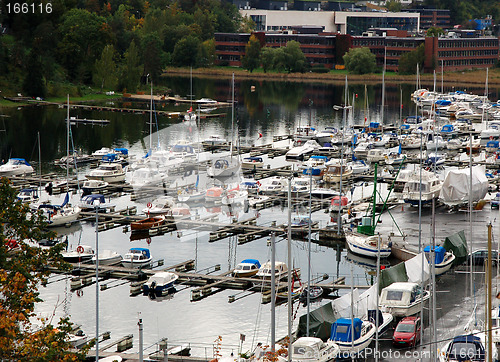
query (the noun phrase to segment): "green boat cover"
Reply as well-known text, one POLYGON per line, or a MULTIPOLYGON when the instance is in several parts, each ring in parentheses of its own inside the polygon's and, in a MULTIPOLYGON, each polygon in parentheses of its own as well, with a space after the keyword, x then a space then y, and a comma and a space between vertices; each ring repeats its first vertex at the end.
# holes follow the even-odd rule
POLYGON ((382 270, 380 274, 379 293, 385 287, 390 285, 395 282, 408 282, 408 276, 406 272, 406 268, 405 263, 400 263, 396 265, 386 269, 382 270))
POLYGON ((464 231, 463 230, 447 237, 446 238, 442 246, 447 250, 445 251, 451 251, 455 256, 455 260, 453 265, 458 265, 463 263, 467 258, 468 253, 468 249, 464 231))
MULTIPOLYGON (((316 337, 321 339, 326 342, 330 338, 331 325, 337 318, 332 306, 332 303, 327 303, 319 308, 314 310, 310 312, 309 335, 311 337, 316 337)), ((299 318, 299 322, 297 332, 297 338, 304 337, 307 335, 307 315, 305 314, 299 318)))

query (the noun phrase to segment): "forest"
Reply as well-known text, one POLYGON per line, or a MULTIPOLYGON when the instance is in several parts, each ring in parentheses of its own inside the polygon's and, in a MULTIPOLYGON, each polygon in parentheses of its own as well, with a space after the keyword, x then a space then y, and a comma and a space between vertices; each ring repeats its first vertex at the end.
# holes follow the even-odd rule
MULTIPOLYGON (((84 0, 27 0, 23 3, 10 0, 4 0, 1 5, 0 20, 0 89, 3 95, 19 93, 22 89, 23 95, 37 97, 57 96, 76 93, 82 95, 89 86, 99 89, 133 92, 150 78, 156 82, 165 66, 198 67, 209 67, 215 64, 215 49, 214 32, 247 32, 252 30, 253 21, 241 17, 236 7, 229 2, 217 0, 84 0)), ((451 24, 465 24, 471 19, 492 15, 494 20, 500 16, 500 3, 495 0, 426 0, 424 6, 451 9, 451 24)))

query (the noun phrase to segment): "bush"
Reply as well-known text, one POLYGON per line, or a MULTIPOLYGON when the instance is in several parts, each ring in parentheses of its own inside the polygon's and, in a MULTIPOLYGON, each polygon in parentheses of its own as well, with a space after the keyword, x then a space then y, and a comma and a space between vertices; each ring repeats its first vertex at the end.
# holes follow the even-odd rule
POLYGON ((327 73, 331 70, 323 66, 314 66, 309 70, 314 73, 327 73))

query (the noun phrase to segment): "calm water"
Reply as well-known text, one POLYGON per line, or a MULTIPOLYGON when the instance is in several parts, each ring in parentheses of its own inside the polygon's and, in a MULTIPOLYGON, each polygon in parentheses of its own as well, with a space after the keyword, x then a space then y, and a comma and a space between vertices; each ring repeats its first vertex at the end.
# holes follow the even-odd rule
MULTIPOLYGON (((145 352, 153 352, 155 343, 166 337, 171 344, 191 343, 195 355, 212 357, 213 341, 222 335, 222 348, 237 351, 240 333, 247 335, 242 351, 250 350, 257 342, 270 343, 270 305, 261 305, 259 294, 224 291, 197 302, 190 302, 190 289, 179 285, 177 293, 166 300, 151 300, 143 296, 130 297, 129 283, 107 279, 108 289, 99 293, 100 312, 100 331, 111 331, 112 340, 134 333, 134 351, 138 345, 138 318, 144 321, 144 344, 151 347, 145 352), (230 295, 242 298, 233 303, 227 303, 230 295)), ((236 116, 241 144, 264 144, 272 141, 272 136, 290 133, 296 126, 310 123, 317 128, 342 125, 342 112, 334 112, 331 106, 343 104, 344 90, 342 85, 333 85, 245 81, 236 83, 236 116), (251 84, 256 86, 256 92, 249 91, 251 84)), ((154 259, 165 259, 165 265, 171 265, 190 259, 196 259, 196 270, 201 271, 220 263, 222 272, 229 270, 244 258, 257 258, 262 262, 271 258, 267 237, 239 246, 235 238, 208 243, 208 232, 187 230, 141 240, 130 241, 130 233, 118 228, 99 233, 99 249, 111 249, 123 254, 131 247, 149 247, 154 259)), ((37 137, 40 133, 42 172, 56 171, 65 176, 65 172, 53 167, 50 162, 66 154, 66 139, 65 110, 50 106, 0 110, 6 117, 0 118, 0 149, 2 160, 11 157, 23 157, 38 165, 37 137)), ((79 125, 72 127, 73 148, 89 154, 102 147, 127 147, 133 155, 142 156, 149 146, 149 115, 71 110, 71 116, 111 120, 110 124, 104 127, 79 125)), ((78 293, 70 291, 70 280, 55 275, 46 287, 41 289, 44 302, 38 306, 38 312, 46 316, 54 314, 56 318, 69 315, 74 323, 81 324, 84 331, 91 336, 95 334, 95 285, 88 287, 78 293)), ((231 138, 230 109, 226 109, 227 117, 202 121, 199 133, 196 128, 158 115, 152 141, 166 147, 180 140, 198 140, 216 134, 231 138)), ((345 276, 347 284, 364 285, 374 282, 366 269, 347 260, 343 251, 312 245, 312 277, 326 273, 333 277, 345 276)), ((362 123, 365 116, 370 120, 380 121, 381 85, 369 85, 365 96, 365 85, 356 85, 349 88, 349 99, 355 98, 354 113, 348 120, 349 125, 362 123), (369 106, 366 111, 364 105, 367 97, 369 106)), ((410 98, 414 85, 387 85, 384 123, 391 124, 400 121, 400 95, 402 90, 402 116, 415 113, 410 98)), ((246 219, 257 215, 260 225, 270 225, 273 220, 280 224, 287 221, 286 209, 278 206, 258 212, 251 210, 246 214, 242 208, 231 211, 225 208, 198 211, 205 214, 212 212, 221 223, 229 223, 233 218, 246 219)), ((195 98, 208 97, 223 101, 231 98, 229 80, 196 80, 192 81, 195 98)), ((437 235, 440 240, 459 229, 465 228, 469 220, 466 214, 450 214, 438 209, 437 235)), ((95 225, 89 220, 79 226, 58 230, 63 235, 67 235, 71 247, 81 244, 95 245, 95 225)), ((418 216, 415 209, 397 207, 392 213, 415 246, 418 233, 418 216)), ((486 244, 486 221, 498 224, 497 214, 487 209, 474 215, 474 242, 478 247, 486 244)), ((302 241, 293 241, 293 263, 302 269, 303 279, 307 278, 307 244, 302 241)), ((191 92, 189 78, 168 78, 163 86, 174 94, 185 96, 191 92)), ((277 337, 285 335, 287 328, 287 308, 284 304, 276 309, 277 337)), ((118 208, 134 205, 141 211, 149 200, 131 202, 129 195, 113 198, 118 208)), ((424 241, 430 238, 430 211, 424 211, 422 228, 424 241)), ((458 328, 460 318, 442 318, 438 329, 458 328)), ((286 261, 286 241, 277 239, 276 260, 286 261)), ((379 227, 381 232, 396 231, 389 216, 385 214, 379 227)), ((324 227, 330 221, 329 215, 320 210, 311 216, 324 227)), ((446 303, 447 293, 439 295, 443 303, 438 315, 443 316, 460 308, 449 309, 446 303)), ((155 105, 160 110, 184 111, 189 107, 185 105, 155 105)), ((464 278, 448 277, 448 282, 463 290, 464 278)), ((295 324, 306 309, 296 304, 294 308, 295 324)), ((440 283, 444 291, 452 289, 449 284, 440 283)), ((121 101, 110 101, 110 105, 121 106, 121 101)), ((81 179, 86 170, 81 168, 78 175, 81 179)), ((134 108, 145 107, 140 104, 132 104, 134 108)), ((460 295, 458 303, 466 297, 460 295)))

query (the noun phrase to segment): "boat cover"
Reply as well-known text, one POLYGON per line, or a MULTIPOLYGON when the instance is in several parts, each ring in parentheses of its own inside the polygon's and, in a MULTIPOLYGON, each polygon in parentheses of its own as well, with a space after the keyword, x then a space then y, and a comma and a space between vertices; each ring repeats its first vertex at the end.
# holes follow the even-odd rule
POLYGON ((259 269, 261 266, 260 262, 258 260, 254 259, 246 259, 241 262, 241 263, 256 264, 259 269))
MULTIPOLYGON (((470 175, 470 168, 464 168, 466 169, 451 170, 446 174, 439 197, 445 204, 460 204, 469 202, 469 193, 470 187, 469 183, 470 175)), ((471 200, 474 202, 484 198, 488 190, 489 183, 485 175, 485 166, 474 166, 472 169, 472 195, 471 200)))
MULTIPOLYGON (((309 336, 313 337, 317 337, 325 341, 330 337, 330 332, 332 323, 337 319, 331 303, 327 303, 319 308, 312 311, 309 315, 309 336)), ((307 315, 305 314, 299 318, 299 322, 297 330, 297 338, 307 336, 307 315)))
POLYGON ((422 268, 424 269, 423 277, 425 281, 429 280, 430 274, 430 267, 428 262, 426 258, 423 258, 422 252, 414 257, 404 262, 406 270, 408 277, 408 281, 418 283, 422 283, 422 268), (422 264, 422 258, 424 260, 423 267, 422 264))
POLYGON ((330 339, 334 341, 348 342, 359 339, 361 335, 362 320, 358 318, 354 318, 353 320, 345 318, 340 318, 332 324, 331 330, 330 339), (354 325, 354 329, 353 338, 351 335, 351 330, 354 325))
POLYGON ((395 282, 406 282, 409 280, 406 269, 405 263, 400 263, 396 265, 385 269, 381 271, 380 275, 379 292, 385 287, 390 285, 395 282))
MULTIPOLYGON (((435 264, 439 264, 443 262, 446 250, 444 247, 440 246, 436 246, 435 249, 435 264)), ((432 249, 431 248, 429 245, 424 248, 424 252, 426 253, 430 253, 432 249)))
POLYGON ((442 246, 448 251, 452 251, 455 256, 455 260, 453 265, 457 265, 461 264, 466 260, 468 253, 468 249, 464 231, 462 230, 455 234, 448 236, 442 246))

